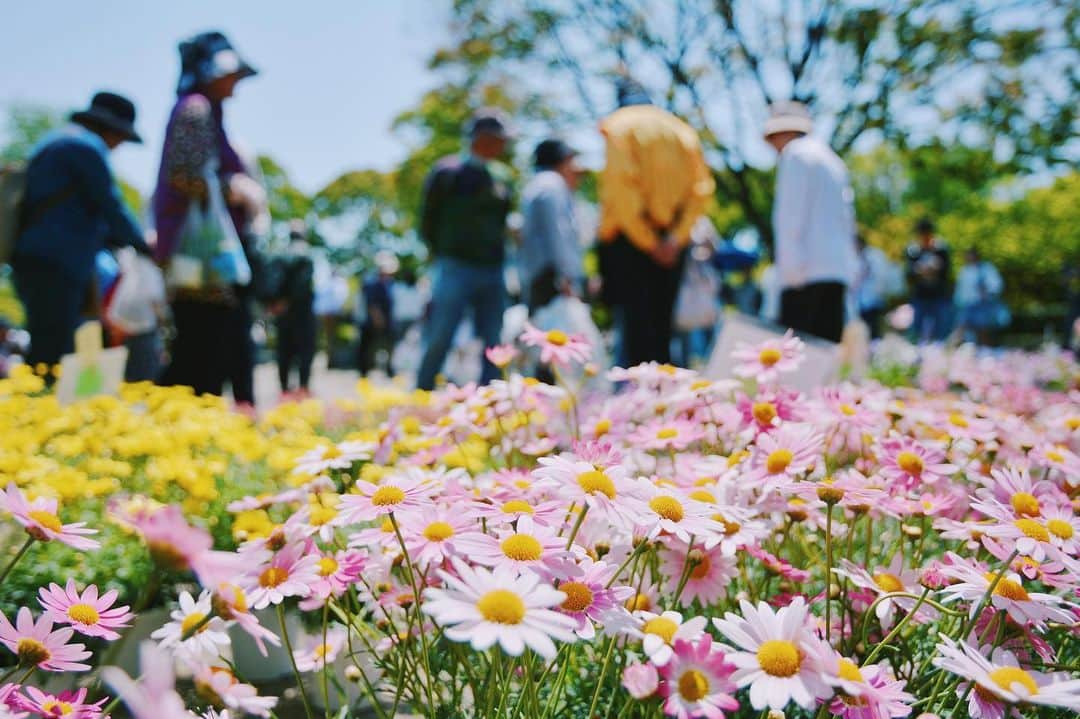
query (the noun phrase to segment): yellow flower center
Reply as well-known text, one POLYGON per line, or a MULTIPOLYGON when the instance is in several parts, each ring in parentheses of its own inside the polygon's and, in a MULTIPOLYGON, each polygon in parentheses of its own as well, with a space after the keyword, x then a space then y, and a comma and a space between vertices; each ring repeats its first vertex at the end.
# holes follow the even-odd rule
POLYGON ((657 431, 656 438, 660 440, 665 440, 672 439, 678 436, 678 433, 677 429, 670 427, 666 427, 657 431))
POLYGON ((648 620, 645 624, 642 631, 646 634, 650 634, 658 636, 667 644, 671 644, 679 626, 672 620, 662 616, 648 620))
POLYGON ((755 420, 759 423, 765 425, 769 425, 777 416, 777 410, 774 404, 769 402, 757 402, 753 404, 751 412, 755 420))
POLYGON ((856 414, 856 409, 851 405, 846 403, 842 403, 839 408, 842 414, 848 416, 852 416, 856 414))
POLYGON ((897 454, 896 461, 898 466, 905 472, 914 476, 918 476, 924 471, 924 463, 921 457, 913 452, 904 450, 897 454))
POLYGON ((317 646, 313 651, 313 655, 315 659, 320 660, 324 660, 331 651, 331 646, 325 643, 317 646))
POLYGON ((565 593, 567 597, 561 605, 562 609, 573 612, 580 612, 586 610, 593 604, 594 596, 590 588, 584 584, 579 582, 565 582, 559 585, 559 590, 565 593))
POLYGON ((772 347, 768 347, 761 350, 758 357, 760 364, 766 367, 771 367, 777 363, 782 359, 782 354, 780 350, 772 347))
MULTIPOLYGON (((1017 582, 1006 577, 1002 577, 998 582, 993 593, 1014 601, 1026 601, 1030 600, 1030 596, 1023 586, 1017 582)), ((996 575, 989 573, 983 575, 988 582, 993 583, 996 575)))
POLYGON ((508 514, 521 513, 531 515, 534 513, 533 508, 526 502, 522 500, 511 500, 503 504, 502 508, 502 512, 508 514))
POLYGON ((339 567, 339 564, 335 558, 330 556, 323 556, 318 561, 318 569, 320 576, 325 577, 329 576, 335 573, 339 567))
POLYGON ((678 688, 680 696, 687 702, 697 702, 704 698, 709 693, 709 682, 705 675, 701 672, 695 669, 690 669, 682 674, 679 678, 678 683, 678 688))
POLYGON ((684 516, 683 504, 673 497, 665 495, 660 495, 649 501, 649 508, 662 518, 675 522, 680 522, 684 516))
POLYGON ((423 536, 431 541, 438 542, 444 541, 454 535, 454 529, 449 523, 441 521, 436 521, 428 525, 423 531, 423 536))
POLYGON ((74 622, 86 625, 96 625, 100 619, 100 615, 94 607, 85 603, 77 603, 71 605, 67 611, 67 616, 74 622))
POLYGON ((381 532, 390 534, 394 532, 394 527, 393 523, 390 519, 386 519, 381 522, 380 528, 381 532))
POLYGON ((771 676, 786 678, 796 674, 800 671, 802 657, 798 648, 793 642, 785 640, 768 640, 761 644, 757 652, 757 658, 761 669, 771 676))
POLYGON ((272 588, 276 587, 285 582, 289 577, 289 573, 287 569, 280 567, 271 567, 261 572, 259 579, 260 586, 272 588))
POLYGON ((512 625, 520 624, 524 619, 526 612, 526 606, 522 599, 512 591, 501 589, 497 589, 487 593, 479 599, 476 606, 484 619, 490 622, 501 624, 512 625))
POLYGON ((1048 521, 1046 526, 1050 533, 1061 539, 1071 539, 1074 534, 1074 530, 1071 524, 1067 521, 1055 518, 1048 521))
POLYGON ((324 460, 335 459, 339 458, 343 455, 340 449, 337 445, 329 445, 324 451, 322 456, 324 460))
POLYGON ((336 508, 326 506, 319 504, 312 504, 310 512, 310 524, 313 526, 322 526, 334 519, 338 513, 336 508))
POLYGON ((58 713, 63 716, 67 716, 73 712, 73 707, 70 703, 62 701, 49 699, 42 703, 42 708, 47 715, 54 715, 58 713))
POLYGON ((1034 695, 1038 693, 1038 686, 1033 677, 1026 671, 1018 667, 1002 667, 992 670, 988 675, 991 680, 1001 688, 1014 693, 1019 693, 1014 691, 1013 686, 1017 684, 1021 685, 1026 691, 1027 695, 1034 695))
POLYGON ((1050 450, 1045 452, 1046 458, 1056 463, 1063 463, 1065 459, 1063 454, 1054 450, 1050 450))
POLYGON ((546 339, 548 343, 559 346, 563 346, 567 344, 569 337, 562 331, 555 329, 556 330, 551 330, 546 333, 546 339))
POLYGON ((858 666, 847 658, 840 658, 838 672, 839 677, 848 681, 862 683, 866 682, 858 666))
POLYGON ((206 630, 207 625, 203 623, 207 616, 200 612, 194 612, 184 618, 181 624, 181 636, 187 635, 194 631, 200 633, 206 630))
POLYGON ((27 637, 23 637, 18 640, 16 647, 16 653, 22 665, 38 665, 48 661, 51 657, 51 653, 42 643, 35 639, 27 637))
POLYGON ((594 427, 594 436, 598 438, 607 434, 611 429, 612 424, 610 419, 604 418, 597 421, 594 427))
POLYGON ((692 556, 691 559, 695 559, 696 561, 690 573, 690 577, 697 580, 705 578, 708 574, 711 568, 711 562, 707 554, 697 553, 697 556, 692 556))
POLYGON ((786 470, 793 460, 793 454, 790 450, 781 448, 773 451, 768 456, 766 460, 766 465, 767 471, 771 474, 777 474, 786 470))
POLYGON ((818 498, 828 504, 835 504, 839 502, 843 499, 845 493, 843 489, 837 488, 823 483, 816 491, 818 498))
POLYGON ((964 428, 969 427, 969 423, 966 417, 959 413, 952 413, 949 417, 949 423, 957 427, 964 428))
POLYGON ((887 593, 904 591, 904 586, 901 580, 895 574, 887 573, 878 573, 873 575, 873 580, 878 587, 887 593))
POLYGON ((1046 527, 1031 519, 1020 518, 1012 523, 1024 534, 1028 537, 1041 542, 1049 542, 1049 533, 1046 527))
POLYGON ((54 532, 61 532, 63 527, 61 522, 56 514, 41 510, 32 510, 27 513, 29 517, 44 528, 54 532))
POLYGON ((1072 416, 1067 419, 1065 424, 1070 431, 1074 431, 1080 428, 1080 416, 1072 416))
POLYGON ((626 601, 625 606, 631 611, 650 611, 652 608, 652 602, 648 595, 639 592, 638 594, 626 601))
POLYGON ((616 495, 616 490, 613 482, 603 471, 597 470, 593 470, 578 475, 577 481, 582 490, 591 495, 599 493, 604 495, 609 499, 614 499, 616 495))
POLYGON ((502 550, 506 556, 517 561, 535 561, 541 558, 542 552, 542 545, 537 539, 530 535, 522 534, 515 534, 505 539, 501 544, 502 550))
POLYGON ((1039 501, 1034 495, 1026 492, 1019 492, 1012 495, 1010 502, 1015 511, 1020 515, 1031 516, 1039 516, 1041 512, 1039 501))
POLYGON ((390 485, 379 488, 372 496, 370 501, 376 506, 383 507, 396 505, 404 501, 405 497, 404 491, 395 486, 390 485))

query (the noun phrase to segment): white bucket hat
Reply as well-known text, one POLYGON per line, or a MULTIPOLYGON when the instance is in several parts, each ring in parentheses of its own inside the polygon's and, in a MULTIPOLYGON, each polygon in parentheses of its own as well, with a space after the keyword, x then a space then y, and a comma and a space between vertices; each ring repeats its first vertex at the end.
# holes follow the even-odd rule
POLYGON ((813 122, 808 109, 803 103, 792 101, 772 104, 769 109, 770 114, 764 125, 763 134, 766 138, 772 135, 784 132, 797 132, 808 134, 813 130, 813 122))

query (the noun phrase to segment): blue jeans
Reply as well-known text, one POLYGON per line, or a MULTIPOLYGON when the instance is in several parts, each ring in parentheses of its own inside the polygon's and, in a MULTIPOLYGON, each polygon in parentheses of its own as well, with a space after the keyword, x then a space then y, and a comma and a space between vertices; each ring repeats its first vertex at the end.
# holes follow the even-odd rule
POLYGON ((912 329, 913 340, 917 342, 934 341, 944 341, 951 330, 951 322, 952 306, 950 300, 946 298, 940 299, 912 299, 914 314, 912 329))
MULTIPOLYGON (((485 348, 499 344, 506 301, 506 294, 501 265, 490 266, 474 264, 450 258, 441 258, 436 261, 430 313, 427 324, 425 352, 417 375, 417 385, 419 389, 431 390, 449 352, 455 333, 467 310, 471 310, 476 333, 483 342, 485 348)), ((487 383, 499 376, 498 369, 484 357, 481 381, 487 383)))

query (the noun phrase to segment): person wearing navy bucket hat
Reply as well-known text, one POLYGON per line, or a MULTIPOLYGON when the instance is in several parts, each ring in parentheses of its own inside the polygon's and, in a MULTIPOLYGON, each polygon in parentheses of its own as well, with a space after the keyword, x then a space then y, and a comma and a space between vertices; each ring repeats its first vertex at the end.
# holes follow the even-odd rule
POLYGON ((25 181, 11 261, 17 293, 25 308, 31 344, 27 360, 32 364, 53 365, 74 349, 74 332, 82 320, 100 312, 95 280, 95 256, 108 245, 113 247, 132 246, 139 252, 149 254, 142 231, 124 203, 107 161, 110 151, 126 142, 141 143, 141 137, 135 128, 136 108, 129 99, 111 92, 97 92, 87 109, 71 113, 70 123, 49 133, 33 150, 25 171, 25 181))
POLYGON ((211 31, 195 35, 179 44, 180 68, 176 102, 167 125, 158 179, 153 199, 153 215, 157 238, 154 254, 166 269, 175 332, 170 350, 170 363, 160 379, 162 384, 191 386, 198 393, 222 394, 236 348, 234 315, 240 310, 239 288, 250 284, 251 270, 239 239, 251 219, 249 215, 263 203, 264 193, 259 183, 245 173, 243 162, 227 136, 223 122, 223 105, 232 96, 238 82, 257 73, 221 32, 211 31))

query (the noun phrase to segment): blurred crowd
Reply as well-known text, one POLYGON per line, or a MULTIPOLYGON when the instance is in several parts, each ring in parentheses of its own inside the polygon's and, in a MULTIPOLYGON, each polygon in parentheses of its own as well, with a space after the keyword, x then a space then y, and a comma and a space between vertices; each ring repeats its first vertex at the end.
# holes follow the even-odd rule
MULTIPOLYGON (((509 322, 529 322, 548 332, 596 333, 595 318, 611 328, 613 361, 623 366, 652 362, 691 365, 705 361, 728 309, 835 344, 854 331, 878 339, 889 327, 923 343, 957 339, 991 346, 1010 320, 1001 273, 974 248, 957 260, 929 217, 920 221, 900 263, 858 236, 849 175, 840 157, 814 133, 813 119, 805 106, 793 101, 772 106, 761 135, 779 157, 770 241, 748 247, 720 237, 708 213, 716 186, 693 127, 653 102, 643 87, 625 75, 615 86, 616 107, 598 126, 606 149, 595 213, 578 194, 583 173, 576 150, 560 137, 544 138, 531 153, 531 172, 521 188, 505 159, 516 136, 510 118, 497 109, 480 109, 470 119, 461 151, 436 162, 425 183, 417 228, 432 260, 426 268, 404 268, 390 251, 370 258, 371 271, 355 279, 320 264, 302 220, 290 225, 288 247, 270 254, 264 247, 271 223, 259 167, 227 134, 224 114, 238 84, 258 74, 221 32, 205 32, 179 44, 181 67, 146 229, 126 208, 108 163, 109 152, 124 143, 141 143, 133 101, 105 91, 40 142, 25 166, 6 168, 0 186, 0 260, 9 262, 26 317, 25 333, 0 323, 0 372, 16 360, 50 368, 74 350, 74 330, 87 318, 102 319, 111 342, 128 348, 127 379, 191 386, 199 393, 222 394, 228 386, 239 407, 253 409, 257 338, 272 338, 281 391, 289 397, 308 394, 316 348, 326 345, 332 365, 352 365, 360 372, 415 373, 417 386, 430 390, 447 370, 447 359, 474 336, 482 349, 502 344, 509 322), (346 324, 358 329, 352 348, 341 351, 337 341, 346 324)), ((479 379, 491 380, 500 369, 484 355, 479 379)))

